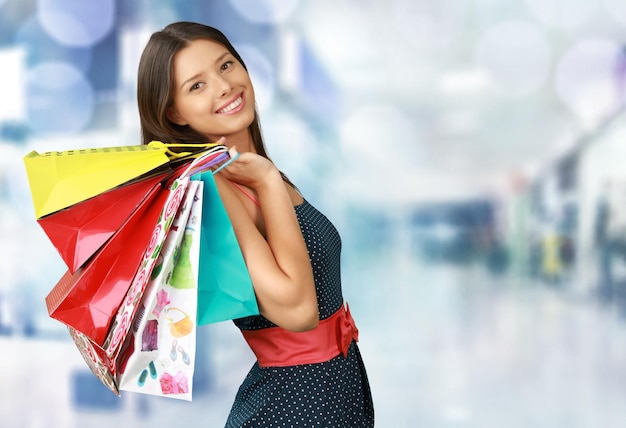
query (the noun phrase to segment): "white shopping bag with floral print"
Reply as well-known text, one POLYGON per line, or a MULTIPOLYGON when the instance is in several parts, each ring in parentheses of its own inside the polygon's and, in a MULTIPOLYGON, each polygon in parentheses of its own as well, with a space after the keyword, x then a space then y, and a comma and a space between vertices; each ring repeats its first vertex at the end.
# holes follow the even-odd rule
POLYGON ((202 213, 202 182, 192 180, 189 184, 185 197, 173 222, 142 298, 129 336, 125 342, 117 362, 117 383, 120 390, 130 391, 191 401, 196 344, 197 287, 200 232, 200 221, 202 213))

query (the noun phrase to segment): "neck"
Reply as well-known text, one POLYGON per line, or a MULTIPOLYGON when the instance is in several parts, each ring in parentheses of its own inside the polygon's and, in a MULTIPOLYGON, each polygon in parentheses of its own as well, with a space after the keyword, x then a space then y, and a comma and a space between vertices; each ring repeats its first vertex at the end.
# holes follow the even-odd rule
POLYGON ((225 144, 228 148, 236 146, 238 152, 251 152, 256 153, 254 145, 251 134, 248 128, 240 132, 235 134, 226 135, 225 144))

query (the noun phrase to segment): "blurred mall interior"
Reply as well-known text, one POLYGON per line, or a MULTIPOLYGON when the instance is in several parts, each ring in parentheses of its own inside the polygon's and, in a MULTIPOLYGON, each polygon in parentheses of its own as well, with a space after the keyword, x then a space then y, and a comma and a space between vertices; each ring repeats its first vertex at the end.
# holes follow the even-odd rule
POLYGON ((30 152, 140 144, 135 92, 138 58, 150 34, 173 21, 197 21, 220 28, 232 41, 246 63, 254 83, 263 130, 270 155, 310 201, 333 221, 343 237, 343 290, 360 330, 360 347, 370 376, 378 427, 623 428, 626 424, 626 197, 626 111, 626 3, 622 0, 100 0, 92 3, 69 0, 0 0, 0 385, 0 426, 14 428, 126 427, 223 426, 238 387, 254 359, 232 322, 200 327, 192 403, 127 392, 118 399, 92 375, 61 323, 48 317, 44 298, 67 269, 36 221, 22 157, 30 152))

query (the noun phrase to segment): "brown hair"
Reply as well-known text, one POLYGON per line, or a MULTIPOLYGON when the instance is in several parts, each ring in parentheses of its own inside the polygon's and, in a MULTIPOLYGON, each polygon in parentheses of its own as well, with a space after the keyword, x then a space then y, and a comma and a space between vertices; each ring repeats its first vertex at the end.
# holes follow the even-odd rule
MULTIPOLYGON (((187 125, 181 126, 174 123, 167 118, 166 112, 173 102, 173 60, 176 53, 188 46, 190 42, 200 39, 214 41, 224 46, 242 65, 247 70, 245 64, 238 53, 224 34, 216 28, 193 22, 177 22, 166 26, 163 30, 153 33, 144 50, 141 57, 138 70, 137 96, 142 138, 142 144, 155 140, 171 143, 205 143, 206 137, 195 131, 187 125)), ((256 107, 254 118, 249 128, 255 150, 261 156, 268 158, 262 136, 256 107)))

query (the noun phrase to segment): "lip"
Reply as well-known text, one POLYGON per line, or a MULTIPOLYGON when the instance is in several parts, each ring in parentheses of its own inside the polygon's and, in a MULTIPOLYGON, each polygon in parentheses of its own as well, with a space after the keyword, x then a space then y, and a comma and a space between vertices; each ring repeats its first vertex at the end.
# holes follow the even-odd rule
POLYGON ((219 108, 216 111, 217 114, 227 115, 234 114, 242 110, 245 104, 245 100, 244 93, 242 92, 237 95, 224 104, 219 108), (241 100, 240 104, 233 109, 226 112, 222 112, 220 111, 229 106, 235 102, 241 98, 241 100))

